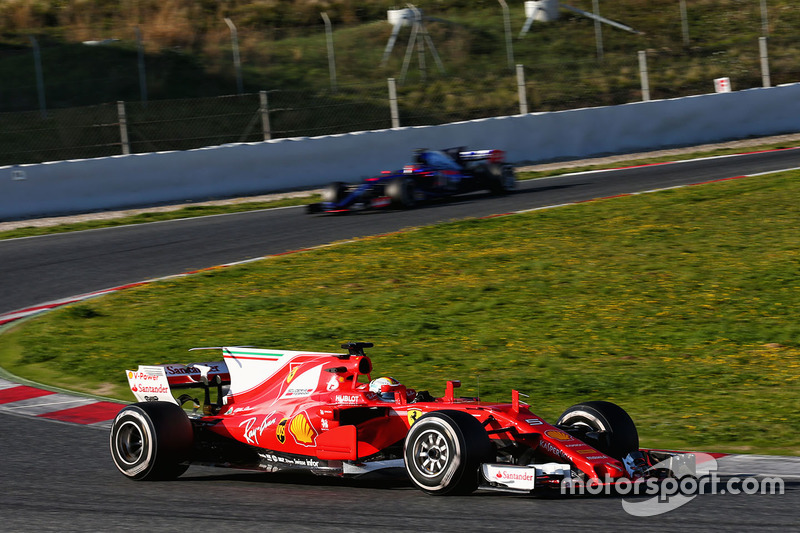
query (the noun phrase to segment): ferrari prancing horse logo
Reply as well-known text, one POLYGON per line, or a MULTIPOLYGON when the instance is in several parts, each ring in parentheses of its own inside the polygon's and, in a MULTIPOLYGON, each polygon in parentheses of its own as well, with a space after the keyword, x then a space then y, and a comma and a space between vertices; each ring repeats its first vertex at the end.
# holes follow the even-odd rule
POLYGON ((407 414, 409 425, 410 426, 414 424, 417 420, 418 418, 424 414, 423 411, 416 409, 410 409, 407 414))
POLYGON ((292 367, 285 381, 288 385, 293 380, 297 371, 300 367, 299 365, 292 367))

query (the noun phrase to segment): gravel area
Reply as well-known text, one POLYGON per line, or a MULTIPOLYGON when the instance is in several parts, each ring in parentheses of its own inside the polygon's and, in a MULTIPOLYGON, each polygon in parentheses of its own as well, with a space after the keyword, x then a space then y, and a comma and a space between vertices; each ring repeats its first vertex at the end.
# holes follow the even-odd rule
MULTIPOLYGON (((260 202, 292 197, 302 197, 321 192, 321 189, 283 192, 261 195, 200 202, 186 202, 177 204, 154 206, 131 209, 96 212, 66 216, 38 218, 4 222, 0 222, 0 232, 23 227, 44 227, 76 222, 113 219, 144 213, 174 211, 192 205, 227 205, 241 203, 260 202)), ((592 165, 611 165, 637 159, 661 157, 697 152, 705 152, 718 149, 742 148, 743 153, 749 147, 785 142, 800 145, 800 133, 776 136, 755 138, 720 143, 636 153, 630 153, 585 159, 553 162, 541 164, 518 166, 517 171, 542 171, 565 168, 574 168, 592 165)))

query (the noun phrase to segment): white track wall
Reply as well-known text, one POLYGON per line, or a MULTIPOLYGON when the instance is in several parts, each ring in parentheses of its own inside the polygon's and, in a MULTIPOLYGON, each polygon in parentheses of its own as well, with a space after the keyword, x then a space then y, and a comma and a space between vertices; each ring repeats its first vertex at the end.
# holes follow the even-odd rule
POLYGON ((455 146, 504 149, 512 162, 535 162, 646 150, 800 131, 800 83, 784 86, 613 106, 492 118, 434 126, 413 127, 308 138, 279 139, 257 143, 227 145, 187 151, 152 153, 16 166, 0 168, 0 220, 54 214, 63 214, 171 202, 189 201, 321 186, 333 180, 353 182, 383 170, 400 168, 409 161, 414 148, 441 148, 455 146))

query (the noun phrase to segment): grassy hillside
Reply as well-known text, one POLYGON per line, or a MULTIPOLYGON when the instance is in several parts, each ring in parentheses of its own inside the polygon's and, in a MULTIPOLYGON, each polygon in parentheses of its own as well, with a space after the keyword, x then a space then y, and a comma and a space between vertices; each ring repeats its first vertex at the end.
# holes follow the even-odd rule
POLYGON ((441 394, 444 379, 462 379, 463 392, 494 400, 508 399, 512 386, 529 395, 533 411, 552 419, 570 404, 589 399, 608 399, 624 406, 638 423, 644 445, 723 451, 800 453, 800 416, 797 412, 800 344, 797 228, 800 221, 798 171, 484 220, 469 220, 403 232, 158 283, 51 312, 2 335, 0 365, 18 375, 88 391, 106 391, 127 399, 124 370, 139 364, 191 361, 190 347, 238 345, 335 351, 343 340, 374 341, 371 353, 377 374, 394 376, 411 386, 441 394))
MULTIPOLYGON (((0 70, 6 80, 0 98, 0 111, 36 107, 35 82, 29 35, 38 36, 42 50, 48 97, 54 107, 140 99, 136 61, 135 28, 140 30, 147 55, 148 93, 152 99, 219 95, 235 92, 230 33, 222 18, 229 17, 237 24, 246 91, 327 88, 329 84, 327 54, 320 11, 326 11, 333 20, 338 82, 344 85, 380 81, 399 74, 410 31, 403 31, 388 66, 382 68, 379 62, 391 31, 385 11, 398 4, 391 1, 196 1, 192 0, 144 1, 102 0, 75 2, 56 0, 19 0, 0 4, 0 70), (110 45, 89 47, 78 43, 87 40, 119 39, 110 45)), ((514 62, 526 65, 533 106, 540 109, 626 102, 639 98, 637 50, 648 50, 654 98, 711 91, 713 76, 730 76, 735 89, 761 85, 757 40, 761 33, 759 2, 738 0, 689 2, 690 43, 684 46, 678 2, 617 1, 601 3, 602 14, 640 30, 638 36, 605 26, 603 30, 604 62, 596 61, 594 23, 563 9, 559 22, 535 25, 526 37, 517 36, 525 20, 522 2, 511 3, 514 62)), ((501 6, 495 1, 420 1, 425 14, 440 20, 428 20, 427 27, 444 63, 446 74, 439 73, 428 54, 426 80, 418 92, 462 95, 467 87, 473 89, 471 98, 459 97, 443 102, 456 108, 473 107, 498 98, 515 100, 516 88, 508 70, 501 6)), ((800 12, 792 1, 769 1, 771 67, 774 84, 799 80, 800 69, 795 59, 800 48, 800 12)), ((415 62, 409 72, 409 83, 419 84, 421 76, 415 62)), ((572 5, 591 11, 590 0, 573 0, 572 5)))

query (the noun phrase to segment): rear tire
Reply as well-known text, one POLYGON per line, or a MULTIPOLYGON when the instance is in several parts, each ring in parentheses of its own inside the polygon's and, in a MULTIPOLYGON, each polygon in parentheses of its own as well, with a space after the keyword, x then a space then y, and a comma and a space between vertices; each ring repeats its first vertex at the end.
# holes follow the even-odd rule
POLYGON ((503 164, 491 163, 482 170, 482 176, 491 194, 498 195, 508 194, 516 189, 516 178, 513 167, 507 164, 503 164))
POLYGON ((586 443, 597 448, 601 452, 620 460, 628 454, 639 450, 639 443, 638 432, 633 421, 624 409, 613 403, 605 401, 591 401, 577 404, 567 409, 556 422, 556 426, 573 426, 588 432, 601 432, 599 440, 589 439, 586 443))
POLYGON ((502 168, 502 193, 510 193, 516 190, 517 181, 514 169, 511 165, 505 164, 502 168))
POLYGON ((113 461, 119 470, 130 479, 139 480, 167 480, 176 478, 186 471, 193 442, 193 428, 185 412, 177 405, 166 402, 143 402, 127 406, 120 411, 113 422, 110 437, 110 449, 113 461))
POLYGON ((386 193, 390 198, 394 207, 405 209, 411 209, 416 203, 416 186, 413 179, 406 177, 397 177, 390 182, 386 187, 386 193))
POLYGON ((459 411, 445 410, 432 412, 418 419, 411 427, 405 441, 404 450, 405 468, 412 482, 424 492, 430 494, 447 495, 469 494, 477 488, 481 463, 491 461, 493 446, 482 425, 472 415, 459 411))

